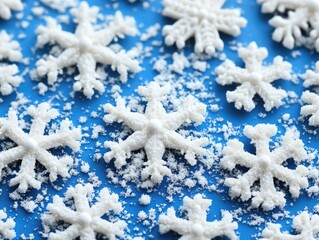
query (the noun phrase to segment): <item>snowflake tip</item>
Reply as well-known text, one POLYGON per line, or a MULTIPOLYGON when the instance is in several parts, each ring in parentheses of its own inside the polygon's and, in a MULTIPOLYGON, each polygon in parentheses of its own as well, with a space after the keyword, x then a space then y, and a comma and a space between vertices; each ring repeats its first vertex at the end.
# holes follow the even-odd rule
POLYGON ((14 64, 10 64, 12 65, 0 65, 0 92, 3 96, 11 94, 13 91, 13 87, 18 87, 21 83, 24 80, 19 76, 15 76, 19 71, 18 67, 14 64))
POLYGON ((7 1, 4 1, 0 2, 0 18, 2 18, 6 20, 8 20, 12 17, 12 13, 11 10, 13 10, 18 11, 23 9, 23 5, 21 1, 22 0, 11 0, 7 1))
POLYGON ((14 230, 15 225, 16 225, 15 221, 11 218, 9 218, 5 221, 2 220, 7 218, 7 214, 2 210, 0 210, 0 238, 3 239, 13 239, 16 237, 16 233, 14 230))

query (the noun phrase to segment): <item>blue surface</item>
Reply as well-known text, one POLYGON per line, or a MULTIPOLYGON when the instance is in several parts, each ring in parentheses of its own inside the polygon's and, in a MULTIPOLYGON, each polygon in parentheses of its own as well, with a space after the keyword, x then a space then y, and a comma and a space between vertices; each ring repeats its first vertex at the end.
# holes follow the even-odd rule
MULTIPOLYGON (((235 44, 229 44, 234 41, 246 45, 252 41, 256 41, 259 46, 267 47, 269 52, 266 62, 270 64, 276 55, 282 55, 285 59, 293 64, 293 72, 298 73, 304 73, 305 65, 312 66, 318 55, 304 48, 297 49, 302 53, 301 57, 295 58, 291 57, 292 51, 286 49, 271 40, 271 34, 273 30, 267 23, 271 15, 264 15, 260 13, 260 7, 252 0, 243 1, 240 5, 236 0, 229 0, 224 7, 238 7, 242 9, 243 15, 248 21, 247 27, 242 30, 242 34, 237 38, 221 35, 225 43, 225 52, 227 56, 241 66, 242 62, 237 56, 237 52, 230 49, 235 44)), ((220 64, 220 60, 212 58, 208 61, 210 65, 205 74, 210 78, 205 82, 208 90, 213 92, 221 100, 220 105, 224 108, 216 113, 209 112, 209 118, 214 119, 218 117, 224 117, 223 125, 227 121, 232 122, 233 126, 242 128, 248 124, 254 125, 260 123, 273 123, 283 130, 278 121, 284 113, 289 113, 294 120, 299 118, 300 107, 299 102, 267 113, 267 118, 260 118, 257 114, 266 112, 262 108, 263 103, 259 101, 256 109, 249 113, 237 110, 225 101, 225 94, 228 89, 233 89, 234 85, 228 88, 217 85, 211 72, 220 64)), ((68 95, 72 88, 72 82, 63 81, 55 93, 49 92, 43 97, 38 94, 37 90, 33 90, 38 83, 30 80, 29 75, 24 75, 24 81, 16 92, 22 93, 35 104, 50 99, 58 92, 62 92, 67 99, 66 101, 53 100, 62 108, 64 103, 69 100, 75 102, 72 111, 71 119, 75 126, 80 125, 78 121, 80 116, 87 115, 94 111, 99 113, 99 118, 92 118, 88 117, 88 121, 80 126, 90 128, 90 134, 92 124, 104 125, 102 105, 108 102, 114 103, 114 100, 105 94, 99 98, 87 99, 78 93, 72 98, 68 95)), ((173 206, 177 209, 182 205, 182 198, 180 194, 173 195, 173 203, 168 203, 165 196, 167 182, 165 181, 150 194, 152 201, 150 206, 140 206, 138 202, 139 196, 147 191, 136 189, 134 184, 129 185, 137 196, 133 198, 120 198, 127 203, 124 208, 133 215, 128 223, 132 236, 137 236, 139 232, 145 231, 145 239, 168 239, 177 239, 178 235, 171 233, 160 236, 156 225, 150 232, 141 222, 137 222, 137 213, 141 210, 147 211, 152 208, 156 209, 157 217, 159 204, 167 203, 164 213, 168 207, 173 206), (135 227, 140 229, 134 232, 135 227)), ((16 228, 17 236, 34 234, 37 239, 41 239, 38 231, 42 231, 40 216, 45 210, 47 204, 53 200, 44 201, 44 208, 39 208, 32 214, 26 212, 20 205, 16 210, 12 207, 14 202, 9 198, 9 193, 15 189, 7 187, 11 176, 5 179, 1 184, 2 193, 0 197, 0 208, 6 208, 9 215, 15 218, 17 224, 16 228)), ((30 58, 30 65, 19 64, 21 74, 26 69, 33 69, 38 56, 47 50, 34 50, 36 39, 35 30, 40 23, 44 23, 43 19, 34 17, 26 30, 17 27, 20 21, 14 18, 9 21, 0 20, 0 29, 5 29, 16 38, 21 32, 28 36, 20 41, 24 56, 30 58)), ((161 1, 156 0, 152 2, 150 8, 144 9, 141 2, 130 4, 124 0, 119 0, 119 9, 126 15, 130 15, 136 18, 140 32, 144 33, 144 30, 158 22, 163 25, 174 21, 160 15, 161 1)), ((210 192, 196 187, 189 190, 184 188, 185 195, 193 196, 197 193, 205 193, 207 197, 213 199, 213 204, 210 208, 208 220, 220 219, 220 213, 222 209, 234 210, 240 208, 246 209, 250 202, 244 204, 230 199, 227 189, 224 193, 210 192)), ((106 186, 118 193, 125 192, 125 188, 111 184, 105 175, 105 169, 109 167, 103 160, 93 162, 95 143, 87 137, 87 143, 82 145, 82 153, 76 155, 89 163, 91 167, 90 172, 94 171, 103 183, 100 188, 106 186)), ((164 47, 164 52, 159 53, 159 49, 154 48, 152 57, 144 59, 143 66, 144 70, 128 81, 128 85, 122 85, 123 95, 128 96, 134 94, 134 90, 140 85, 153 79, 158 73, 152 69, 152 58, 157 56, 176 51, 175 47, 164 47)), ((264 215, 261 210, 253 210, 244 215, 240 222, 238 231, 241 239, 251 239, 263 229, 264 225, 256 228, 245 223, 252 213, 265 217, 266 221, 270 221, 273 212, 283 212, 277 209, 264 215)), ((317 198, 308 198, 304 191, 302 195, 297 201, 287 198, 287 204, 286 208, 292 215, 302 210, 307 206, 310 211, 318 202, 317 198)), ((75 185, 81 178, 85 183, 89 177, 85 174, 81 174, 68 180, 61 191, 55 190, 51 184, 43 183, 43 188, 47 188, 49 197, 58 194, 62 196, 68 185, 75 185)), ((317 136, 310 135, 304 131, 302 127, 309 128, 306 123, 298 122, 296 125, 301 132, 302 138, 307 146, 317 148, 319 142, 317 136)), ((287 90, 293 90, 300 96, 303 89, 301 80, 297 85, 287 81, 278 81, 278 85, 287 90)), ((5 116, 10 106, 10 103, 16 99, 16 93, 4 98, 0 106, 0 117, 5 116)), ((114 14, 114 9, 105 7, 106 3, 112 5, 113 1, 92 0, 89 4, 100 6, 102 14, 114 14)), ((217 169, 207 171, 206 176, 210 184, 216 184, 216 178, 223 178, 223 174, 217 169)), ((120 42, 126 49, 130 49, 140 38, 128 37, 120 42)), ((27 6, 24 12, 24 19, 29 19, 32 6, 39 1, 29 0, 24 2, 27 6)), ((189 40, 184 55, 189 55, 193 50, 193 40, 189 40)), ((42 191, 31 190, 24 196, 33 198, 42 191)), ((72 31, 75 26, 71 21, 70 24, 64 25, 64 29, 72 31)), ((251 149, 248 138, 240 137, 248 149, 251 149)), ((163 40, 160 34, 144 44, 151 46, 151 40, 163 40)), ((209 136, 215 140, 223 139, 222 133, 209 136)), ((211 126, 208 121, 195 130, 205 129, 211 126)), ((55 16, 59 14, 55 11, 47 8, 48 15, 55 16)), ((284 229, 292 231, 290 218, 284 229)), ((106 135, 97 140, 101 142, 111 138, 106 135)), ((115 131, 115 126, 107 126, 106 131, 115 131)), ((63 182, 55 182, 55 186, 63 186, 63 182)), ((285 225, 287 218, 278 221, 285 225)), ((283 188, 288 197, 287 189, 283 188)), ((106 86, 110 89, 111 85, 106 86)))

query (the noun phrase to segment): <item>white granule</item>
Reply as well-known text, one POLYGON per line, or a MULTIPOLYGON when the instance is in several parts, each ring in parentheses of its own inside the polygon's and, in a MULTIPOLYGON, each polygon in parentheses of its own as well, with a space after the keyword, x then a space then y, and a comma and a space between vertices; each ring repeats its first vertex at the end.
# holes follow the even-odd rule
POLYGON ((151 202, 151 197, 150 196, 146 194, 142 194, 142 195, 139 199, 139 203, 142 205, 149 205, 151 202))

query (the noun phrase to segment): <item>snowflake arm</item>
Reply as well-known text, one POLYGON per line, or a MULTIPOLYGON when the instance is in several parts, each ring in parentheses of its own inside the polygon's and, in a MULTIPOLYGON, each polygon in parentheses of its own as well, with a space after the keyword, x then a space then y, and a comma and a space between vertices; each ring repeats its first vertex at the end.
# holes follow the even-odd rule
POLYGON ((58 56, 49 55, 47 59, 40 59, 36 64, 36 70, 40 78, 48 76, 48 84, 52 85, 57 82, 58 75, 62 73, 64 68, 76 65, 79 73, 75 78, 75 82, 73 88, 74 91, 82 91, 87 98, 91 99, 95 92, 103 93, 105 89, 103 82, 96 70, 97 64, 110 65, 113 70, 119 73, 121 82, 124 83, 128 80, 128 72, 136 73, 141 70, 138 61, 134 59, 136 56, 136 51, 130 51, 126 52, 123 50, 116 52, 109 46, 111 42, 128 35, 133 35, 137 34, 137 30, 135 26, 135 22, 134 18, 124 17, 120 12, 116 12, 114 20, 110 22, 109 26, 104 29, 96 31, 95 26, 99 9, 95 7, 90 8, 86 2, 81 2, 79 8, 71 9, 71 13, 74 17, 74 21, 77 25, 75 33, 65 32, 62 28, 53 18, 47 18, 47 26, 39 26, 37 30, 38 39, 37 40, 37 47, 42 48, 47 44, 58 45, 63 49, 62 53, 58 56))
POLYGON ((12 10, 18 11, 23 9, 23 5, 21 1, 22 0, 1 0, 0 3, 0 18, 2 18, 6 20, 9 20, 11 18, 12 14, 12 10))
POLYGON ((183 200, 184 206, 187 212, 187 219, 177 218, 174 208, 169 208, 166 215, 161 214, 159 218, 159 223, 160 233, 164 234, 170 231, 173 231, 183 236, 179 240, 190 240, 194 239, 203 240, 209 240, 219 236, 225 236, 231 239, 238 239, 235 231, 238 227, 237 223, 233 221, 232 215, 228 211, 223 212, 221 221, 206 222, 207 214, 208 209, 211 204, 211 200, 203 199, 201 194, 198 194, 192 199, 186 196, 183 200))
POLYGON ((289 186, 289 191, 294 199, 300 195, 300 190, 306 188, 308 185, 307 175, 308 171, 305 166, 299 165, 301 161, 307 158, 307 153, 302 142, 299 138, 299 133, 292 129, 288 129, 281 142, 281 146, 270 152, 269 144, 271 137, 277 133, 277 129, 275 125, 267 124, 259 124, 254 127, 249 125, 244 128, 244 135, 251 139, 256 149, 256 154, 254 155, 244 151, 242 143, 237 140, 232 140, 228 141, 227 145, 223 150, 223 157, 220 162, 221 166, 229 170, 234 170, 238 164, 249 169, 246 173, 236 178, 225 178, 225 185, 230 188, 230 196, 233 198, 240 197, 241 201, 246 201, 252 198, 252 207, 257 209, 260 205, 266 211, 272 210, 277 206, 283 207, 285 204, 285 193, 276 190, 274 179, 275 178, 285 183, 289 186), (298 166, 295 170, 290 169, 282 165, 287 159, 293 159, 298 166), (260 190, 251 190, 254 183, 259 180, 260 190))
POLYGON ((319 3, 315 0, 307 0, 303 1, 289 0, 257 0, 262 6, 262 13, 275 13, 276 15, 269 22, 271 26, 275 27, 275 30, 273 34, 273 40, 278 42, 282 42, 285 47, 291 49, 298 45, 305 45, 314 48, 318 51, 319 49, 319 40, 318 29, 317 25, 319 14, 319 3))
POLYGON ((307 88, 313 86, 319 86, 319 61, 317 61, 315 67, 315 71, 308 69, 304 75, 303 76, 304 81, 303 86, 307 88))
POLYGON ((22 55, 20 45, 17 41, 13 41, 10 35, 4 30, 3 29, 0 33, 0 60, 7 59, 10 61, 14 62, 18 62, 22 60, 22 55))
POLYGON ((283 234, 281 231, 281 226, 280 224, 276 224, 270 223, 268 225, 264 230, 262 234, 263 238, 260 240, 270 240, 274 239, 287 240, 313 240, 317 239, 319 231, 319 215, 315 214, 311 215, 307 212, 305 211, 303 212, 302 212, 293 219, 293 227, 296 231, 298 234, 294 235, 284 232, 283 234))
POLYGON ((130 127, 135 132, 124 141, 120 140, 119 143, 110 142, 106 142, 105 146, 112 149, 104 155, 104 159, 108 162, 115 157, 115 166, 119 168, 127 164, 126 159, 130 157, 132 151, 144 148, 147 158, 146 167, 141 171, 142 179, 145 180, 150 177, 153 183, 161 183, 164 176, 170 176, 171 172, 165 165, 167 163, 162 159, 166 148, 175 149, 182 152, 190 165, 196 165, 195 155, 206 155, 206 151, 203 147, 207 145, 207 139, 204 138, 200 139, 192 140, 185 138, 176 132, 176 129, 180 127, 185 122, 189 123, 193 121, 198 124, 204 121, 206 113, 205 105, 194 101, 194 99, 189 97, 185 100, 184 104, 192 103, 193 105, 184 105, 184 109, 180 108, 176 113, 167 113, 162 104, 170 90, 168 86, 160 87, 157 83, 153 82, 147 87, 139 87, 138 92, 141 96, 145 97, 148 103, 145 110, 145 114, 133 113, 129 109, 125 107, 125 103, 123 99, 117 99, 117 107, 114 107, 109 104, 105 105, 105 111, 110 114, 105 116, 104 120, 108 123, 117 122, 122 122, 130 127))
POLYGON ((96 202, 94 205, 90 206, 89 198, 94 191, 93 186, 90 184, 83 185, 79 184, 74 187, 69 187, 66 193, 66 199, 73 199, 75 207, 74 211, 70 207, 66 206, 62 198, 58 196, 53 197, 53 203, 50 203, 47 208, 50 214, 42 216, 43 225, 55 221, 55 222, 62 221, 71 225, 63 231, 58 231, 49 234, 49 239, 52 240, 64 239, 71 240, 79 237, 82 240, 91 240, 96 239, 96 234, 100 233, 104 235, 109 239, 116 239, 116 237, 124 237, 124 228, 126 228, 126 224, 124 221, 120 220, 113 222, 108 221, 102 218, 104 215, 112 211, 116 214, 122 211, 122 206, 118 199, 118 194, 111 194, 107 188, 103 188, 100 192, 96 202))
POLYGON ((22 80, 23 79, 19 76, 15 76, 18 72, 18 67, 15 65, 0 65, 0 92, 3 96, 11 94, 13 91, 13 87, 17 87, 21 84, 22 80))
POLYGON ((71 7, 75 7, 77 2, 76 1, 76 0, 44 0, 40 0, 41 2, 47 6, 60 12, 60 13, 64 13, 67 8, 71 7))
POLYGON ((11 218, 9 218, 5 221, 3 220, 7 218, 7 214, 2 210, 0 210, 0 235, 1 239, 14 239, 16 236, 16 234, 14 230, 15 225, 16 225, 13 219, 11 218))
POLYGON ((238 53, 239 57, 242 58, 245 64, 245 69, 236 66, 231 60, 227 60, 215 69, 218 75, 216 79, 217 83, 223 85, 228 85, 234 83, 241 84, 233 91, 227 91, 226 96, 228 102, 234 102, 237 109, 243 108, 249 112, 255 108, 255 104, 253 100, 254 96, 257 94, 261 97, 264 102, 264 107, 266 111, 270 111, 273 107, 277 108, 283 104, 282 98, 288 97, 286 91, 275 88, 270 84, 278 79, 291 80, 291 64, 287 62, 283 61, 282 57, 278 56, 274 59, 272 66, 265 67, 262 65, 263 61, 267 56, 268 52, 266 48, 259 48, 255 42, 251 42, 247 48, 239 48, 238 53))
POLYGON ((178 48, 184 48, 186 40, 193 36, 195 37, 195 52, 200 53, 204 52, 211 56, 215 53, 215 49, 222 50, 224 45, 219 35, 219 31, 234 36, 240 35, 240 28, 245 27, 247 22, 244 18, 240 17, 240 11, 236 9, 230 10, 220 9, 226 0, 213 1, 205 0, 196 1, 184 0, 179 1, 169 0, 163 1, 164 7, 163 15, 178 20, 175 24, 165 26, 163 29, 163 34, 165 37, 165 43, 169 46, 175 43, 178 48))
POLYGON ((37 108, 32 106, 27 109, 28 113, 33 119, 29 133, 27 133, 19 126, 17 115, 15 111, 10 110, 8 114, 8 119, 0 118, 0 136, 9 139, 14 142, 17 146, 7 150, 0 152, 0 164, 1 170, 8 165, 22 159, 20 170, 15 178, 10 180, 10 186, 18 185, 18 191, 24 193, 31 187, 39 189, 41 185, 41 181, 35 178, 35 172, 36 160, 47 169, 49 173, 50 181, 53 182, 56 180, 58 175, 65 177, 69 176, 68 170, 73 161, 70 156, 64 156, 59 158, 50 153, 49 150, 58 147, 64 146, 69 147, 74 151, 78 151, 80 146, 81 132, 80 128, 71 129, 71 123, 68 119, 61 122, 61 128, 48 135, 44 135, 48 123, 59 115, 55 109, 51 109, 48 103, 42 103, 37 108))
POLYGON ((302 94, 302 101, 310 105, 302 106, 301 108, 301 112, 300 112, 302 116, 306 117, 310 116, 309 121, 309 125, 312 126, 318 126, 319 124, 319 95, 308 91, 307 91, 302 94))

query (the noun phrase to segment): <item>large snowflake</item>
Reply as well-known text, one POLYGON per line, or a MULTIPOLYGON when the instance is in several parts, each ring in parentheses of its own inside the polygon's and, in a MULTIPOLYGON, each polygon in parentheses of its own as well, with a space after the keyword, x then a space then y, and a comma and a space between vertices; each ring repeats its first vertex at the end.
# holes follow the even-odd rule
POLYGON ((0 210, 0 238, 3 239, 14 239, 16 236, 16 234, 14 230, 15 225, 16 225, 14 220, 12 218, 8 218, 6 221, 2 220, 7 218, 7 214, 2 210, 0 210))
POLYGON ((128 71, 137 72, 141 70, 138 61, 133 59, 137 51, 126 52, 123 50, 116 52, 108 46, 114 40, 122 38, 126 35, 135 35, 137 31, 134 18, 128 17, 124 17, 120 12, 116 12, 113 20, 107 28, 96 30, 94 24, 97 20, 98 8, 94 7, 90 8, 86 2, 81 2, 79 9, 72 9, 71 13, 74 17, 74 22, 78 25, 74 34, 69 32, 63 31, 61 25, 58 25, 55 19, 49 18, 47 21, 47 27, 43 26, 38 27, 37 32, 38 36, 37 47, 41 48, 48 43, 52 45, 59 45, 64 51, 58 56, 49 55, 46 60, 40 59, 36 64, 36 69, 39 77, 48 76, 48 84, 53 85, 57 80, 59 75, 64 68, 76 65, 79 73, 73 87, 75 91, 82 91, 87 98, 91 98, 96 90, 102 94, 105 90, 103 82, 96 71, 97 63, 104 65, 110 65, 113 70, 119 72, 121 82, 125 83, 128 80, 128 71))
POLYGON ((0 18, 6 19, 6 20, 10 19, 12 15, 11 11, 14 10, 21 10, 23 9, 23 5, 21 1, 22 0, 0 0, 0 18))
POLYGON ((314 48, 319 52, 319 28, 318 24, 319 18, 319 4, 317 0, 305 0, 301 1, 295 0, 257 0, 262 6, 262 13, 275 13, 276 15, 269 21, 270 25, 276 28, 272 36, 273 40, 278 42, 282 42, 285 47, 291 49, 298 45, 305 45, 309 47, 314 48))
POLYGON ((177 111, 172 113, 167 113, 164 108, 161 102, 165 100, 166 96, 170 92, 170 87, 160 87, 157 83, 153 82, 147 87, 139 87, 138 92, 141 96, 145 97, 148 102, 144 114, 133 112, 125 106, 125 101, 121 98, 117 99, 117 106, 115 107, 107 103, 104 110, 109 113, 104 119, 107 123, 118 122, 123 122, 135 132, 125 140, 118 143, 107 141, 104 146, 111 148, 110 152, 106 153, 104 157, 107 162, 114 158, 116 168, 120 168, 127 164, 127 160, 133 151, 144 148, 147 156, 147 161, 141 174, 143 180, 149 179, 154 183, 161 183, 164 176, 171 176, 171 171, 165 166, 166 162, 162 159, 166 148, 179 150, 184 154, 187 161, 192 166, 196 164, 195 155, 205 155, 207 151, 203 148, 207 143, 207 138, 202 138, 194 140, 185 138, 175 131, 183 124, 193 122, 200 124, 205 120, 206 106, 198 101, 192 96, 187 97, 177 111))
POLYGON ((176 43, 178 48, 183 48, 188 39, 193 36, 195 37, 195 51, 198 53, 206 52, 209 56, 215 54, 215 49, 222 50, 224 46, 224 44, 219 35, 219 32, 223 32, 230 35, 235 36, 239 35, 241 31, 240 28, 245 27, 247 22, 244 18, 240 17, 240 10, 236 9, 221 9, 225 1, 225 0, 178 0, 180 1, 172 0, 164 0, 164 6, 163 15, 179 20, 174 24, 165 26, 163 30, 163 34, 165 37, 165 43, 170 46, 176 43))
POLYGON ((39 189, 41 186, 41 180, 37 180, 35 175, 36 161, 46 168, 49 173, 50 181, 52 182, 56 180, 58 175, 65 177, 69 176, 68 170, 73 161, 71 156, 55 157, 49 150, 57 147, 68 146, 74 151, 78 151, 80 146, 81 132, 80 128, 70 129, 72 122, 68 120, 62 120, 60 129, 57 129, 54 134, 51 130, 47 136, 45 133, 48 123, 59 116, 58 111, 50 108, 49 104, 45 103, 41 103, 38 107, 32 106, 27 109, 28 114, 33 118, 31 127, 29 133, 26 133, 20 126, 16 111, 10 110, 7 118, 0 118, 0 138, 7 138, 14 142, 17 146, 0 152, 0 172, 7 166, 10 164, 21 160, 21 165, 20 170, 16 175, 16 177, 10 180, 10 186, 18 185, 18 192, 25 193, 29 187, 39 189))
POLYGON ((118 213, 122 211, 122 207, 117 194, 111 194, 107 188, 103 188, 96 199, 96 203, 93 205, 90 204, 90 200, 94 191, 92 184, 87 184, 83 186, 78 184, 74 187, 69 187, 66 193, 66 199, 68 200, 73 199, 74 203, 74 208, 67 207, 62 198, 56 195, 53 199, 53 203, 50 203, 47 208, 50 214, 45 214, 42 218, 43 224, 46 230, 49 230, 48 227, 61 221, 69 224, 69 227, 62 231, 57 231, 54 233, 50 233, 48 239, 51 240, 70 240, 74 239, 89 240, 97 239, 96 236, 97 233, 104 235, 109 239, 115 240, 118 237, 123 237, 126 224, 124 221, 120 220, 113 222, 108 221, 102 218, 102 216, 111 212, 118 213))
POLYGON ((207 222, 207 212, 210 206, 212 201, 208 199, 203 199, 202 194, 197 194, 193 199, 186 197, 183 199, 184 207, 187 212, 187 219, 180 218, 176 217, 176 213, 173 207, 169 208, 166 215, 161 214, 159 218, 159 230, 162 235, 170 231, 173 231, 177 233, 181 236, 180 240, 210 240, 220 236, 224 236, 230 239, 238 239, 235 231, 238 227, 237 223, 233 221, 231 213, 224 211, 222 214, 222 220, 218 221, 216 220, 212 222, 207 222))
MULTIPOLYGON (((0 93, 3 95, 8 95, 12 93, 14 87, 18 87, 21 83, 23 79, 19 76, 15 76, 19 72, 17 65, 13 64, 0 64, 0 93)), ((23 60, 22 59, 22 55, 19 43, 16 41, 12 41, 11 37, 8 35, 6 31, 1 31, 0 34, 0 60, 9 59, 7 60, 15 62, 23 60)))
POLYGON ((238 54, 245 64, 245 68, 237 67, 234 62, 228 59, 222 64, 215 69, 218 75, 216 79, 217 83, 224 85, 235 83, 240 85, 233 91, 227 91, 226 96, 228 102, 234 102, 237 109, 245 108, 243 110, 250 111, 256 107, 253 99, 256 94, 260 96, 264 102, 264 108, 268 111, 275 107, 277 108, 283 104, 282 99, 288 96, 285 90, 277 89, 270 84, 276 80, 280 79, 291 80, 291 64, 282 60, 284 59, 280 56, 275 57, 271 66, 263 66, 263 60, 268 56, 268 52, 266 48, 259 48, 255 42, 251 42, 247 48, 242 47, 238 49, 238 54))
POLYGON ((296 231, 298 234, 294 235, 284 232, 283 234, 281 231, 281 225, 279 224, 274 224, 272 223, 268 224, 267 228, 263 231, 262 236, 264 237, 260 240, 314 240, 318 239, 319 235, 319 215, 315 214, 314 215, 310 215, 307 211, 303 211, 305 212, 302 212, 293 219, 293 227, 296 231))
POLYGON ((296 130, 288 129, 286 133, 282 138, 282 142, 281 146, 276 148, 271 152, 269 145, 271 137, 277 133, 277 126, 270 124, 259 124, 254 127, 249 125, 244 128, 244 135, 251 139, 251 143, 255 144, 256 154, 252 154, 244 150, 244 144, 235 139, 228 141, 227 145, 223 150, 223 157, 220 163, 222 167, 231 170, 235 169, 237 165, 250 169, 245 173, 235 178, 226 178, 224 184, 230 188, 230 196, 233 198, 240 197, 241 201, 246 201, 252 198, 252 207, 256 208, 260 206, 266 211, 272 210, 277 206, 284 207, 286 202, 284 192, 277 190, 275 186, 275 179, 285 183, 288 187, 293 198, 297 198, 300 194, 300 190, 306 188, 308 184, 307 176, 308 172, 307 168, 299 163, 307 158, 307 152, 305 151, 303 142, 299 138, 299 134, 296 130), (282 164, 290 159, 294 160, 297 165, 296 169, 290 169, 282 164), (259 189, 252 186, 259 180, 259 189))

